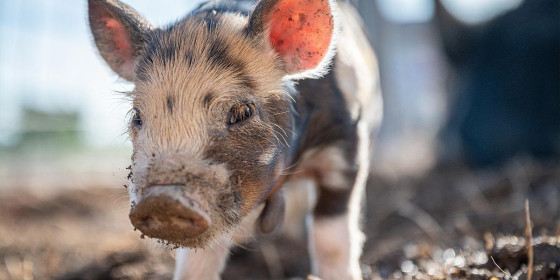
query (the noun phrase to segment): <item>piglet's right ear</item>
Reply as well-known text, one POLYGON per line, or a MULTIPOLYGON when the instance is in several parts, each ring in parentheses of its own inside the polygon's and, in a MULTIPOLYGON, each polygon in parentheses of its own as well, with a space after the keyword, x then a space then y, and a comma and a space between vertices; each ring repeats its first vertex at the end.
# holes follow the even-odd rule
POLYGON ((88 12, 90 27, 93 34, 96 45, 101 55, 113 70, 123 78, 130 81, 134 80, 135 74, 136 61, 144 43, 146 42, 150 32, 153 28, 151 24, 141 16, 133 9, 127 5, 117 0, 88 0, 88 12))
POLYGON ((335 30, 335 19, 333 15, 334 0, 259 0, 249 18, 248 32, 252 35, 267 40, 282 61, 285 72, 293 78, 313 77, 317 77, 324 73, 329 62, 333 55, 333 37, 335 30))

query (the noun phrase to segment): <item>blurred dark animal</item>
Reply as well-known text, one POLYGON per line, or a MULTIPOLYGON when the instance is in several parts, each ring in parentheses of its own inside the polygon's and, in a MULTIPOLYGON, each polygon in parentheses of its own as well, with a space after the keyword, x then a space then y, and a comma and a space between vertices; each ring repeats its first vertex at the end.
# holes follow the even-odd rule
POLYGON ((519 7, 479 26, 466 26, 453 17, 438 0, 436 19, 441 35, 444 49, 455 72, 451 77, 452 104, 448 121, 440 136, 444 144, 443 155, 444 161, 455 160, 459 158, 474 166, 487 166, 498 165, 518 155, 528 155, 540 160, 558 160, 560 155, 560 47, 559 0, 526 0, 519 7))

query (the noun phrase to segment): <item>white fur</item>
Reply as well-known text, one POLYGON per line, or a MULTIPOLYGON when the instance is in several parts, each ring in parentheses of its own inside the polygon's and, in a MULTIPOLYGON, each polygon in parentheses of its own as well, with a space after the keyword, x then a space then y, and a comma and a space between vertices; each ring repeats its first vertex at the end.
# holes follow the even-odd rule
POLYGON ((314 219, 312 223, 311 236, 310 252, 312 256, 312 261, 313 273, 319 276, 321 279, 328 280, 362 279, 359 263, 359 259, 361 252, 361 246, 364 239, 363 235, 347 214, 342 216, 314 219))
POLYGON ((277 152, 277 148, 275 146, 263 152, 262 153, 259 157, 259 162, 262 164, 270 164, 277 152))
POLYGON ((224 236, 217 242, 211 246, 204 249, 198 249, 182 248, 178 249, 176 260, 174 276, 173 280, 186 280, 197 279, 220 280, 220 274, 224 267, 229 254, 230 236, 224 236))
POLYGON ((383 111, 381 91, 379 81, 378 63, 374 52, 365 34, 361 32, 363 25, 357 12, 352 6, 341 3, 338 10, 340 15, 340 27, 341 31, 338 35, 336 62, 338 66, 333 69, 338 86, 341 90, 349 106, 349 110, 354 121, 359 117, 363 120, 366 120, 370 125, 369 129, 373 131, 380 125, 383 111))
MULTIPOLYGON (((312 257, 313 273, 318 275, 323 279, 362 279, 359 261, 365 238, 359 227, 362 198, 369 168, 369 142, 367 137, 362 137, 368 133, 367 124, 363 122, 358 122, 358 133, 361 137, 358 146, 358 157, 359 167, 352 191, 347 212, 340 216, 315 218, 308 216, 308 224, 310 233, 309 240, 309 250, 312 257)), ((310 150, 301 167, 320 173, 321 187, 337 190, 349 189, 352 185, 344 174, 350 168, 350 164, 346 161, 340 148, 335 146, 331 146, 320 150, 310 150)))
POLYGON ((239 244, 247 243, 251 239, 254 232, 254 225, 259 216, 262 211, 264 204, 249 213, 242 221, 239 227, 227 234, 220 237, 211 245, 203 249, 180 248, 177 252, 174 276, 174 280, 208 279, 213 280, 220 280, 220 274, 224 269, 229 253, 229 249, 234 243, 239 244))
POLYGON ((343 171, 350 171, 351 165, 345 158, 343 152, 340 147, 334 146, 330 146, 325 148, 315 148, 305 152, 302 158, 303 158, 301 165, 297 168, 300 170, 312 170, 321 174, 321 185, 330 189, 339 190, 349 189, 351 185, 343 171))
POLYGON ((307 177, 303 178, 299 178, 291 179, 284 184, 282 188, 284 192, 285 202, 285 212, 282 230, 282 234, 292 239, 296 240, 305 238, 305 230, 304 226, 306 217, 311 213, 315 204, 316 204, 317 194, 316 184, 313 179, 307 177))

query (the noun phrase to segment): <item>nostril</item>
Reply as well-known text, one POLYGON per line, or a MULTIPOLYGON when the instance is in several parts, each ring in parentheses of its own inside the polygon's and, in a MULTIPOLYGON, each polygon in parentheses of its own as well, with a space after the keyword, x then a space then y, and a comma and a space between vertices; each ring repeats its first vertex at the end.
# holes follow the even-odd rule
POLYGON ((139 222, 141 226, 141 227, 146 228, 151 227, 155 227, 158 221, 157 219, 150 217, 144 217, 140 219, 139 222))
POLYGON ((177 216, 175 217, 170 217, 170 219, 172 223, 177 225, 177 226, 186 228, 189 227, 193 227, 193 229, 197 229, 204 226, 202 221, 201 223, 199 219, 188 218, 184 217, 177 216))

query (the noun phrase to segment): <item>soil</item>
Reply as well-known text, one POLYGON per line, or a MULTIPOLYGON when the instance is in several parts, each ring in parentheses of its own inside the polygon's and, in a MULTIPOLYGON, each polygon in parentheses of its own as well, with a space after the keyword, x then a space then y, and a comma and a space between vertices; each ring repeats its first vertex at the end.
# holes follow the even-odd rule
MULTIPOLYGON (((533 235, 531 241, 533 253, 532 279, 560 279, 560 165, 547 165, 524 161, 516 161, 500 169, 476 171, 461 167, 438 167, 420 177, 400 176, 393 174, 372 174, 366 191, 367 199, 364 218, 364 228, 367 238, 362 259, 362 269, 366 279, 527 279, 529 257, 524 234, 526 226, 525 213, 525 199, 529 201, 533 235)), ((128 218, 129 205, 125 188, 101 186, 85 190, 55 191, 49 196, 21 190, 3 191, 0 197, 0 279, 170 279, 173 271, 173 252, 140 238, 140 233, 133 230, 128 218)), ((276 235, 255 237, 256 241, 233 249, 230 260, 223 274, 223 279, 269 279, 306 278, 310 266, 304 241, 276 235)))

